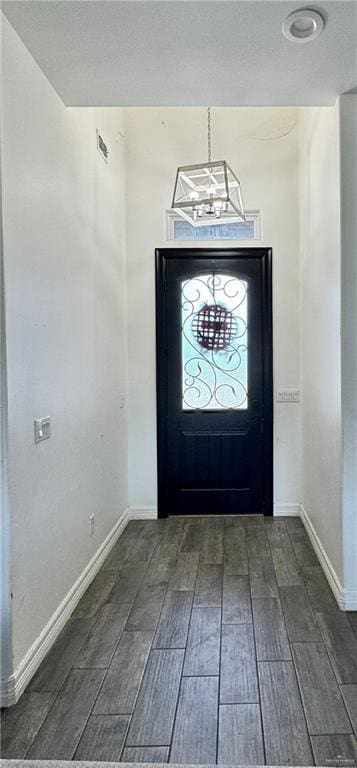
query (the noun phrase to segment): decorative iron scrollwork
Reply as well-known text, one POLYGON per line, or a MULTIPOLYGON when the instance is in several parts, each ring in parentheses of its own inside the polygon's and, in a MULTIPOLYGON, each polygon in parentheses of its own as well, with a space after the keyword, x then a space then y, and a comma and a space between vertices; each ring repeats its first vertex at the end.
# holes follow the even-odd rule
POLYGON ((208 274, 185 280, 182 284, 182 362, 183 410, 202 409, 208 410, 235 409, 246 409, 248 404, 247 375, 247 282, 230 275, 220 274, 208 274))

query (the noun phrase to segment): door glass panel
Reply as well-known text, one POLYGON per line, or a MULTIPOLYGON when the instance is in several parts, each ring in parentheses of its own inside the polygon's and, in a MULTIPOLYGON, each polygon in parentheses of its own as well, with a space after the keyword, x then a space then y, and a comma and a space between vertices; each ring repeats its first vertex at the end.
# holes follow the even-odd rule
POLYGON ((248 300, 247 291, 248 286, 247 282, 230 275, 217 273, 200 275, 182 282, 181 288, 182 312, 182 410, 214 410, 235 409, 244 410, 248 409, 247 346, 248 342, 247 313, 248 300))

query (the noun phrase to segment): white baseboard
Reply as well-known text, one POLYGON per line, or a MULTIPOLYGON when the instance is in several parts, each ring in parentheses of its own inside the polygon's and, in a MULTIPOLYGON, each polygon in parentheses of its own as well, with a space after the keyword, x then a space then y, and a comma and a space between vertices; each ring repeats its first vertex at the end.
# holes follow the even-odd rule
MULTIPOLYGON (((128 510, 129 519, 157 519, 157 507, 151 506, 131 506, 128 510)), ((282 504, 274 504, 273 515, 277 517, 283 516, 292 517, 300 517, 300 504, 296 503, 288 503, 282 504)))
POLYGON ((300 517, 300 504, 296 503, 274 503, 273 514, 274 517, 300 517))
MULTIPOLYGON (((133 506, 128 509, 129 519, 157 519, 157 507, 151 506, 133 506)), ((282 516, 295 517, 300 517, 300 504, 294 503, 286 503, 284 504, 274 504, 274 516, 278 517, 282 516)))
POLYGON ((338 577, 330 560, 314 527, 304 507, 301 504, 301 510, 300 515, 305 528, 315 552, 332 590, 340 608, 341 606, 341 602, 343 589, 338 577))
POLYGON ((0 706, 8 707, 16 703, 60 633, 81 598, 94 578, 121 534, 125 528, 130 517, 129 509, 126 509, 90 561, 42 631, 9 679, 4 682, 0 697, 0 706))
MULTIPOLYGON (((157 507, 151 506, 131 506, 128 510, 129 519, 157 519, 157 507)), ((286 503, 284 504, 274 504, 274 516, 280 517, 278 516, 299 517, 300 515, 300 504, 296 503, 286 503)))
POLYGON ((131 520, 157 519, 157 508, 153 506, 130 506, 128 509, 128 519, 131 520))
POLYGON ((348 590, 343 588, 334 568, 314 527, 304 507, 300 504, 300 515, 305 528, 318 559, 328 581, 332 591, 341 610, 346 611, 353 611, 357 610, 357 592, 353 590, 348 590))

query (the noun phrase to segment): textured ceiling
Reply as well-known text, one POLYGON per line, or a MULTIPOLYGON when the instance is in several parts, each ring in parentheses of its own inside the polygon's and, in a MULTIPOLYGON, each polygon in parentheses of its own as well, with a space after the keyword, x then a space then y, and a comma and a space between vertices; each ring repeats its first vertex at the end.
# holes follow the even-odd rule
POLYGON ((91 106, 188 106, 212 104, 217 106, 272 105, 330 105, 339 94, 357 87, 357 0, 326 0, 319 4, 265 0, 154 0, 114 0, 12 0, 1 4, 5 14, 66 105, 91 106), (281 32, 282 20, 299 6, 312 5, 326 15, 326 27, 320 38, 309 44, 299 45, 286 41, 281 32))

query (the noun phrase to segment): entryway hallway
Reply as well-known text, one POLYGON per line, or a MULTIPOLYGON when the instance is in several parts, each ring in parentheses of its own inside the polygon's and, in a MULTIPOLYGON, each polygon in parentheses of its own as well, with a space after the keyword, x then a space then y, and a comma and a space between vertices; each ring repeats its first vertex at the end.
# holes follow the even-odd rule
POLYGON ((2 758, 144 762, 351 766, 357 766, 357 613, 343 614, 338 608, 299 518, 250 517, 177 518, 130 522, 57 641, 16 706, 2 712, 2 758))

